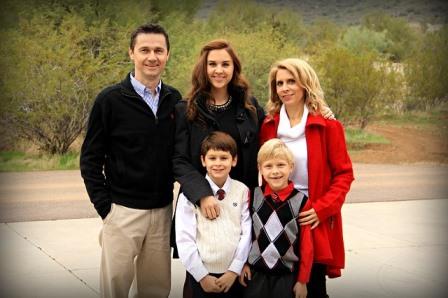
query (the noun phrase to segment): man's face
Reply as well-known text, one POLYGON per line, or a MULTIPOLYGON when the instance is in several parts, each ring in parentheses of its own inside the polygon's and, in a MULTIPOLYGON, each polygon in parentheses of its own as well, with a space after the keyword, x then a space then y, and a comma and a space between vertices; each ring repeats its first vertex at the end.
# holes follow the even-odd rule
POLYGON ((161 73, 163 72, 169 57, 169 52, 168 52, 165 38, 163 34, 149 33, 137 34, 134 49, 129 49, 129 55, 135 66, 135 78, 143 83, 150 81, 160 80, 161 73))

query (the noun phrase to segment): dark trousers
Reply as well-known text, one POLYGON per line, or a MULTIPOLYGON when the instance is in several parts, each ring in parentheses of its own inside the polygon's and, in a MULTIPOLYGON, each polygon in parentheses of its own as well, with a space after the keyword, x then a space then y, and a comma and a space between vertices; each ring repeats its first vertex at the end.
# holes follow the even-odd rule
POLYGON ((308 284, 307 285, 307 292, 308 290, 307 298, 325 298, 330 297, 327 295, 326 286, 326 266, 322 264, 317 263, 313 263, 310 279, 308 284))
MULTIPOLYGON (((294 298, 293 288, 296 282, 297 274, 295 273, 280 275, 272 275, 256 271, 252 269, 252 277, 251 281, 247 281, 248 286, 244 290, 244 298, 294 298)), ((329 297, 326 292, 326 266, 322 264, 314 263, 312 269, 309 283, 307 285, 307 298, 327 298, 329 297)))
MULTIPOLYGON (((234 283, 227 293, 221 292, 223 293, 206 293, 202 288, 199 282, 198 282, 187 272, 186 280, 189 286, 190 286, 191 294, 192 295, 188 297, 197 298, 239 298, 243 297, 242 294, 242 287, 239 283, 237 278, 234 283)), ((218 278, 223 274, 209 274, 218 278)), ((185 298, 185 294, 184 297, 185 298)))
POLYGON ((191 276, 187 271, 186 274, 183 289, 183 298, 191 298, 193 297, 192 290, 190 283, 190 276, 191 276))
POLYGON ((293 288, 296 282, 296 273, 290 273, 279 275, 274 275, 252 269, 252 277, 250 281, 245 280, 248 286, 244 289, 244 298, 294 298, 293 288))

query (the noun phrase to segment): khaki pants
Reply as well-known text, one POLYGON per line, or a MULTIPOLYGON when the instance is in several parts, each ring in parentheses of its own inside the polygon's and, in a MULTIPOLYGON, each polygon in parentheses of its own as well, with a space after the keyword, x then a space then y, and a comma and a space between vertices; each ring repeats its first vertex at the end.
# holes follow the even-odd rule
POLYGON ((111 210, 105 219, 99 239, 102 250, 100 273, 100 289, 102 297, 128 297, 133 278, 137 292, 137 297, 168 297, 170 291, 171 281, 170 236, 172 209, 172 204, 163 208, 147 210, 132 209, 113 203, 111 210))

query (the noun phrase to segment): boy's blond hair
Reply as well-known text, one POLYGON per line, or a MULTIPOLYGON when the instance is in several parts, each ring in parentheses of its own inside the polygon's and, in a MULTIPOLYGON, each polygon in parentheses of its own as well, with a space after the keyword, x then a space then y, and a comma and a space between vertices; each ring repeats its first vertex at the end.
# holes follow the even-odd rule
POLYGON ((267 160, 276 158, 286 160, 290 165, 294 166, 294 159, 293 155, 291 151, 283 141, 277 138, 273 138, 263 144, 260 149, 258 153, 257 160, 259 167, 267 160))

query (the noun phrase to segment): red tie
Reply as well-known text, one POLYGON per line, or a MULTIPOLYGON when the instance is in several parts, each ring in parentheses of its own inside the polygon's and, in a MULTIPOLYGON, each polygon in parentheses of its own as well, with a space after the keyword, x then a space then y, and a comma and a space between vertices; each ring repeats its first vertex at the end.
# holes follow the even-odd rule
POLYGON ((218 198, 218 200, 223 200, 225 196, 225 191, 223 189, 219 189, 217 192, 218 198))

